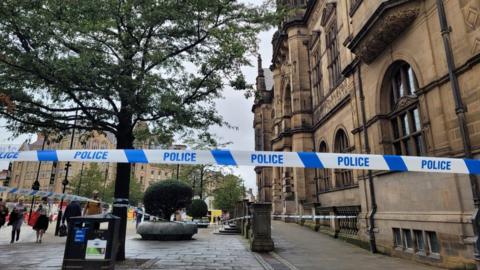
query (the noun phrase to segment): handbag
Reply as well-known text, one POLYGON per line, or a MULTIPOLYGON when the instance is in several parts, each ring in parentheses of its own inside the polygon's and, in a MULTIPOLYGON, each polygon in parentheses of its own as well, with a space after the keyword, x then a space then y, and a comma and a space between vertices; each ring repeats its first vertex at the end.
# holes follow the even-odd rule
POLYGON ((39 213, 35 211, 34 213, 33 211, 29 219, 28 220, 28 225, 34 227, 40 215, 39 213))
POLYGON ((65 224, 61 224, 63 225, 60 225, 59 230, 59 236, 62 237, 67 236, 67 226, 65 224))

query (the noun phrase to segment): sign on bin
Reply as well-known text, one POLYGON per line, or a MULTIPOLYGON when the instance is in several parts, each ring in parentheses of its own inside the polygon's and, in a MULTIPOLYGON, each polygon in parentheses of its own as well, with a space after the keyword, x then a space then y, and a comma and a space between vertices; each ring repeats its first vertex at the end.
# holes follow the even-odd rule
POLYGON ((89 240, 88 239, 87 243, 85 255, 85 259, 89 260, 96 260, 101 259, 101 260, 105 259, 106 253, 107 241, 96 238, 97 239, 89 240))
POLYGON ((81 229, 76 229, 75 231, 74 242, 77 243, 83 243, 85 242, 86 230, 87 229, 83 228, 81 229))

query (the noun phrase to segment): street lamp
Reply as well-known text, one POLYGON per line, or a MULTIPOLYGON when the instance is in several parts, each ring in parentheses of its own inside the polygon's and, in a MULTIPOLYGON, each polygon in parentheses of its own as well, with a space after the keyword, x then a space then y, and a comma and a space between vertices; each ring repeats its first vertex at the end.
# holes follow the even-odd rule
MULTIPOLYGON (((176 150, 184 150, 188 147, 186 145, 178 144, 174 145, 173 144, 173 149, 176 150)), ((179 178, 179 171, 180 165, 181 164, 177 163, 176 172, 176 179, 178 182, 179 178)))
POLYGON ((59 234, 60 222, 62 218, 63 213, 62 211, 62 207, 64 200, 65 195, 66 187, 69 183, 68 178, 67 180, 68 176, 69 169, 71 166, 70 162, 67 162, 65 166, 65 177, 61 184, 62 184, 63 187, 62 192, 63 196, 62 196, 57 217, 57 219, 55 231, 55 236, 58 236, 59 234))
MULTIPOLYGON (((77 192, 76 192, 79 197, 80 195, 80 191, 81 183, 83 178, 84 162, 82 162, 81 167, 80 173, 80 177, 79 182, 77 186, 77 192)), ((84 149, 86 148, 86 142, 82 141, 84 142, 81 142, 83 150, 84 149)))
MULTIPOLYGON (((62 216, 62 207, 65 195, 66 187, 69 183, 68 178, 69 169, 71 166, 70 162, 67 162, 65 166, 65 177, 63 181, 62 182, 63 188, 62 193, 63 193, 59 207, 59 211, 58 212, 56 225, 55 232, 55 236, 58 236, 59 234, 60 223, 62 216)), ((72 150, 74 141, 75 135, 75 129, 78 113, 78 109, 75 113, 75 119, 70 142, 70 147, 68 148, 72 150)))
MULTIPOLYGON (((38 181, 41 168, 41 162, 39 162, 37 171, 36 178, 33 184, 32 185, 32 190, 38 191, 40 189, 40 185, 39 181, 38 181)), ((31 208, 30 206, 29 216, 29 220, 27 221, 30 221, 32 215, 33 207, 35 200, 35 195, 32 195, 31 208)), ((41 150, 43 151, 45 147, 45 145, 48 139, 47 134, 44 134, 43 139, 42 146, 41 150)))
MULTIPOLYGON (((35 197, 35 195, 32 196, 30 211, 29 212, 29 220, 28 220, 30 223, 31 218, 34 205, 35 197)), ((38 180, 38 178, 32 185, 32 190, 38 191, 40 188, 40 184, 38 180)))

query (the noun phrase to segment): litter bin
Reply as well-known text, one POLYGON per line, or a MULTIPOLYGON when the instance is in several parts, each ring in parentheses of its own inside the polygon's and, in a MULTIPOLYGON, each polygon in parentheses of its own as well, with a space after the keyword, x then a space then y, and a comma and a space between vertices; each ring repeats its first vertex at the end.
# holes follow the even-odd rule
POLYGON ((71 217, 68 223, 68 232, 63 261, 62 269, 114 269, 116 256, 118 245, 118 234, 120 222, 120 218, 111 214, 102 214, 80 217, 71 217))

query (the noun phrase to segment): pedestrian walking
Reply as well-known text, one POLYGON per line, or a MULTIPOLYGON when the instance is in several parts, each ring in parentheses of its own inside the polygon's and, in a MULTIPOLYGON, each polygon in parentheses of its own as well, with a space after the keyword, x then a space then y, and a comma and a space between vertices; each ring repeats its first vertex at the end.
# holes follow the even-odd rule
POLYGON ((62 217, 62 224, 66 224, 65 223, 66 220, 68 223, 69 218, 79 216, 83 215, 82 214, 82 210, 80 204, 78 203, 79 202, 74 200, 72 201, 71 201, 67 207, 66 207, 64 215, 62 217))
POLYGON ((102 212, 101 204, 98 197, 99 192, 95 190, 95 191, 92 192, 93 196, 93 198, 92 199, 96 201, 94 202, 90 202, 89 200, 85 206, 84 213, 82 214, 87 215, 94 215, 101 214, 102 212))
POLYGON ((6 222, 6 218, 8 214, 8 209, 2 199, 0 197, 0 229, 6 222))
POLYGON ((20 198, 18 202, 14 207, 11 213, 10 214, 9 221, 8 225, 12 226, 11 242, 9 243, 14 243, 14 240, 19 242, 19 238, 21 227, 24 221, 24 214, 27 209, 26 208, 24 204, 24 199, 20 198))
POLYGON ((143 211, 142 206, 140 203, 136 209, 135 208, 136 222, 136 228, 138 228, 138 226, 141 222, 143 217, 143 211))
POLYGON ((36 243, 41 243, 44 234, 48 228, 49 222, 48 213, 47 198, 43 198, 42 201, 38 207, 36 211, 38 215, 38 219, 37 219, 33 228, 36 232, 36 243))

